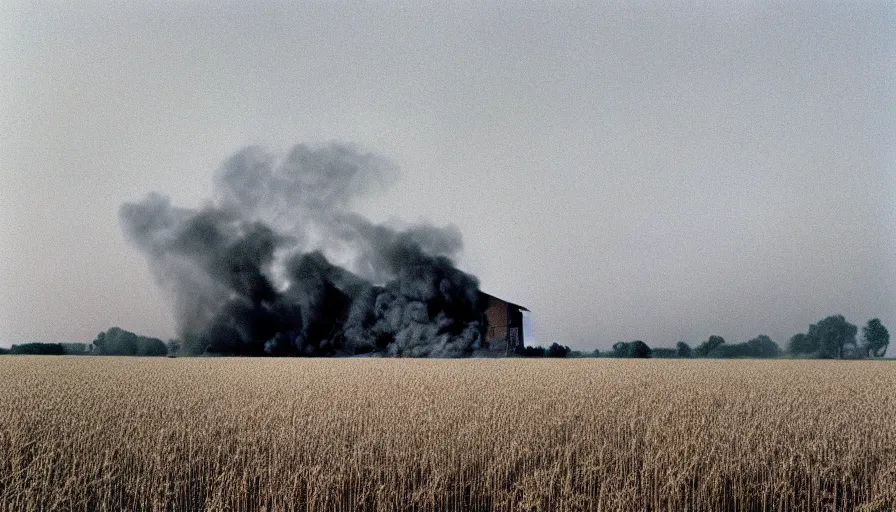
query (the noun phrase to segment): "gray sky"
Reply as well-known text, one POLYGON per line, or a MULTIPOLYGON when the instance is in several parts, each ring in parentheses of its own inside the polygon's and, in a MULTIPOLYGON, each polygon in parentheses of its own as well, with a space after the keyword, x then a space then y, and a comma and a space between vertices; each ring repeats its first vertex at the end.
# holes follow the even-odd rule
POLYGON ((465 251, 459 265, 480 278, 483 290, 530 307, 538 342, 602 349, 619 340, 642 339, 653 347, 706 339, 711 333, 739 342, 764 332, 780 343, 827 315, 840 313, 859 326, 876 316, 896 335, 896 128, 894 77, 896 16, 891 2, 845 2, 839 7, 754 2, 722 3, 700 8, 635 1, 600 7, 574 2, 457 4, 336 2, 299 5, 255 2, 221 6, 195 2, 47 3, 4 0, 0 5, 0 342, 85 340, 113 325, 159 337, 175 336, 173 318, 141 255, 123 239, 117 215, 119 205, 158 190, 184 206, 198 206, 211 194, 211 175, 224 159, 250 143, 282 153, 298 142, 348 141, 391 158, 401 167, 401 179, 384 194, 370 198, 358 209, 374 219, 455 223, 464 234, 465 251))

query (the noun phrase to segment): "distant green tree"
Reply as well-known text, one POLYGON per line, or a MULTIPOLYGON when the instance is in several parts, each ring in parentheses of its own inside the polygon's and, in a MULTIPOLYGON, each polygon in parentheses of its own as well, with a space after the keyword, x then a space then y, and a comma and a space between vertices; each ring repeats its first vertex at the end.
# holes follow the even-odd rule
POLYGON ((613 357, 623 358, 628 357, 628 343, 619 341, 613 344, 610 356, 613 357))
POLYGON ((651 357, 656 358, 678 358, 678 351, 673 348, 651 348, 651 357))
POLYGON ((102 355, 156 356, 164 356, 169 352, 164 342, 158 339, 140 336, 128 331, 116 327, 112 327, 103 333, 99 333, 97 337, 93 342, 97 354, 102 355))
POLYGON ((841 315, 832 315, 810 326, 807 335, 818 340, 819 352, 819 357, 833 359, 843 359, 847 347, 856 347, 856 335, 858 330, 856 326, 850 323, 841 315))
POLYGON ((529 358, 538 358, 545 357, 546 351, 545 347, 535 346, 526 346, 516 352, 521 356, 529 358))
POLYGON ((794 335, 790 340, 788 346, 788 352, 794 355, 806 357, 813 357, 831 359, 839 359, 859 352, 856 341, 857 327, 849 322, 841 315, 832 315, 810 326, 808 332, 794 335))
POLYGON ((790 338, 787 350, 789 353, 798 356, 815 356, 819 351, 819 340, 804 333, 798 333, 790 338))
POLYGON ((618 342, 613 345, 613 357, 626 358, 650 358, 652 355, 652 351, 646 343, 640 340, 629 342, 618 342))
POLYGON ((67 355, 85 355, 89 354, 89 345, 86 343, 82 343, 76 342, 74 343, 61 343, 66 354, 67 355))
POLYGON ((868 321, 867 325, 863 327, 863 337, 862 352, 865 357, 877 357, 879 358, 884 356, 888 347, 889 341, 889 334, 887 330, 883 325, 879 319, 875 318, 868 321))
POLYGON ((720 336, 713 335, 708 338, 708 340, 700 344, 693 352, 696 357, 708 357, 712 351, 716 350, 717 348, 725 343, 725 339, 720 336))
POLYGON ((630 343, 630 357, 641 358, 650 358, 652 355, 652 349, 644 342, 640 340, 637 340, 630 343))
POLYGON ((711 358, 724 359, 747 357, 743 354, 743 346, 740 344, 727 344, 727 343, 718 346, 711 350, 705 357, 711 358))
POLYGON ((627 357, 628 351, 628 343, 619 341, 613 344, 610 354, 613 357, 627 357))
POLYGON ((683 341, 679 341, 676 346, 677 357, 682 358, 692 358, 692 349, 687 343, 683 341))
POLYGON ((166 356, 168 353, 167 345, 159 339, 154 338, 138 337, 138 345, 137 356, 166 356))
POLYGON ((10 354, 21 355, 65 355, 65 350, 62 344, 58 343, 24 343, 26 344, 12 345, 10 350, 10 354))
POLYGON ((552 343, 548 348, 546 354, 547 357, 556 358, 565 358, 569 354, 571 350, 568 346, 564 346, 557 343, 552 343))
POLYGON ((539 346, 527 346, 517 352, 520 355, 524 357, 537 357, 562 358, 566 357, 570 354, 571 350, 568 346, 564 346, 557 343, 553 343, 547 348, 539 346))
POLYGON ((760 335, 744 343, 747 353, 749 357, 764 358, 771 358, 780 357, 782 352, 779 346, 766 335, 760 335))
POLYGON ((708 357, 717 358, 771 358, 781 356, 781 351, 777 344, 765 335, 761 335, 744 343, 730 344, 723 343, 717 346, 709 352, 708 357))

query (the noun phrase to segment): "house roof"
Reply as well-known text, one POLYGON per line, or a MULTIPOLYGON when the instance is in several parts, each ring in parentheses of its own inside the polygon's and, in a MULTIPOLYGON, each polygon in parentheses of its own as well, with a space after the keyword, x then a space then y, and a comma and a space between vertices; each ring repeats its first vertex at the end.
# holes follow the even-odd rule
POLYGON ((530 312, 530 310, 525 307, 498 297, 479 290, 480 295, 487 297, 490 299, 494 299, 499 300, 508 304, 522 311, 530 312))

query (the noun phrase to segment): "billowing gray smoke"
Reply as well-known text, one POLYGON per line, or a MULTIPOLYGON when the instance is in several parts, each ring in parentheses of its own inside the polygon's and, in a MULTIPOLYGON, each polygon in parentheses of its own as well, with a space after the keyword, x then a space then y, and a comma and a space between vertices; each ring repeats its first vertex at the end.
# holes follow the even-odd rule
POLYGON ((126 234, 148 258, 157 280, 171 295, 185 351, 253 355, 341 355, 382 352, 394 355, 429 357, 454 357, 473 354, 480 346, 482 313, 476 278, 455 268, 452 259, 463 246, 458 229, 419 225, 401 229, 374 223, 351 211, 353 199, 381 183, 395 170, 389 161, 338 143, 320 147, 296 146, 283 159, 250 147, 231 157, 216 174, 214 197, 201 209, 177 208, 164 196, 152 193, 140 202, 123 204, 119 213, 126 234))

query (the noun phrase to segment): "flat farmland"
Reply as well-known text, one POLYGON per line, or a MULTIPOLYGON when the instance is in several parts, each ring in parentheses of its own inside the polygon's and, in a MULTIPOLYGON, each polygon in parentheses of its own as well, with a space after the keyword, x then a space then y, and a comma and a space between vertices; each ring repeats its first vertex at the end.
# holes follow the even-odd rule
POLYGON ((0 510, 855 510, 892 510, 896 505, 896 364, 889 362, 574 359, 568 360, 473 359, 469 360, 348 359, 151 358, 0 356, 0 510))

